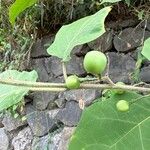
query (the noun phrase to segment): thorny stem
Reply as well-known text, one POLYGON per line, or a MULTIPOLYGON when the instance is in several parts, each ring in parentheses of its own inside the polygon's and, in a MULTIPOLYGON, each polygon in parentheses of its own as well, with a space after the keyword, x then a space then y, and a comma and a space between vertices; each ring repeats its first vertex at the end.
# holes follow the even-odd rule
MULTIPOLYGON (((32 91, 63 91, 67 90, 67 89, 64 83, 52 83, 36 82, 34 83, 29 81, 25 81, 11 80, 4 80, 0 79, 0 84, 11 85, 20 87, 27 88, 32 91)), ((150 92, 150 88, 144 87, 137 87, 129 85, 117 85, 113 84, 115 85, 109 84, 97 84, 87 83, 83 83, 81 84, 79 89, 120 89, 132 91, 146 92, 150 92)))

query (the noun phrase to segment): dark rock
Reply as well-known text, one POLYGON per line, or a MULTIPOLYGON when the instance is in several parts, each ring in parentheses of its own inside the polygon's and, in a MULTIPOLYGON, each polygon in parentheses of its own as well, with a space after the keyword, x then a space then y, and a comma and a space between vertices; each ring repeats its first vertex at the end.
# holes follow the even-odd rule
POLYGON ((33 102, 33 106, 38 109, 41 110, 42 110, 46 109, 49 103, 54 101, 57 96, 57 93, 53 92, 35 92, 34 95, 33 102))
POLYGON ((27 121, 31 129, 34 134, 34 135, 38 136, 42 136, 46 134, 50 131, 54 129, 56 127, 54 119, 49 117, 48 113, 44 111, 35 111, 29 114, 27 114, 27 121))
POLYGON ((12 143, 12 144, 14 148, 14 150, 31 150, 31 145, 33 138, 32 132, 30 128, 28 127, 25 128, 19 132, 17 136, 13 138, 12 143))
POLYGON ((72 54, 80 57, 85 55, 85 54, 91 50, 89 46, 87 45, 89 44, 86 44, 82 45, 82 47, 80 46, 78 46, 73 49, 72 54))
POLYGON ((65 127, 62 132, 61 137, 61 139, 59 143, 58 148, 57 150, 67 150, 68 149, 69 141, 75 129, 75 127, 65 127))
POLYGON ((2 123, 4 126, 4 127, 7 131, 11 131, 17 129, 17 128, 25 125, 28 123, 25 121, 23 121, 19 119, 15 119, 10 113, 6 113, 8 114, 5 114, 4 119, 3 117, 2 123))
POLYGON ((90 105, 93 101, 101 95, 100 89, 99 91, 94 89, 84 89, 80 90, 80 89, 78 90, 72 90, 66 91, 62 93, 60 93, 59 97, 62 98, 62 97, 68 101, 69 101, 73 100, 78 102, 81 98, 85 103, 86 106, 90 105))
MULTIPOLYGON (((121 32, 117 37, 117 34, 114 38, 114 41, 113 41, 115 48, 118 52, 127 52, 131 50, 135 49, 141 45, 143 36, 143 29, 141 28, 127 28, 122 31, 121 32)), ((150 37, 150 32, 146 31, 145 34, 144 39, 148 39, 146 38, 150 37)))
POLYGON ((139 22, 139 20, 137 19, 132 18, 128 19, 115 21, 111 21, 107 23, 106 22, 106 27, 112 29, 118 30, 119 29, 123 29, 129 27, 135 27, 139 22))
POLYGON ((95 40, 89 43, 88 44, 90 48, 94 50, 98 50, 103 52, 110 51, 108 50, 112 49, 113 43, 113 34, 110 30, 110 33, 109 31, 105 33, 101 36, 95 40))
POLYGON ((45 64, 45 58, 41 58, 37 59, 33 59, 31 63, 32 69, 36 70, 38 74, 38 81, 40 81, 47 82, 49 79, 49 75, 46 69, 45 64))
POLYGON ((78 103, 77 103, 74 101, 69 101, 68 103, 67 101, 65 108, 64 108, 58 112, 57 116, 56 117, 57 119, 61 121, 61 122, 67 126, 76 126, 78 123, 80 119, 81 113, 82 112, 80 108, 79 107, 78 103))
POLYGON ((0 150, 8 150, 9 148, 9 138, 4 128, 0 128, 0 150))
POLYGON ((150 83, 150 66, 146 66, 148 67, 144 67, 141 69, 140 76, 140 80, 143 82, 150 83))
MULTIPOLYGON (((68 75, 69 74, 76 74, 81 75, 85 73, 84 69, 83 68, 83 60, 80 56, 80 58, 78 57, 73 57, 66 65, 68 75)), ((48 73, 52 72, 55 76, 59 76, 63 74, 62 68, 62 64, 60 59, 56 57, 50 57, 52 58, 48 58, 47 57, 45 66, 47 67, 48 73)))
POLYGON ((83 45, 79 45, 75 47, 74 47, 71 53, 72 54, 74 55, 75 53, 75 55, 78 54, 76 55, 80 54, 83 47, 83 45))
POLYGON ((54 40, 54 36, 52 35, 50 36, 46 36, 41 39, 39 39, 35 42, 37 43, 34 43, 31 53, 31 57, 35 57, 33 58, 38 57, 42 57, 49 56, 49 54, 48 54, 46 49, 51 45, 54 40))
POLYGON ((121 81, 126 83, 130 83, 131 79, 130 81, 131 77, 130 74, 133 73, 133 72, 135 68, 135 61, 131 56, 127 54, 128 55, 113 53, 115 52, 110 52, 109 54, 108 52, 109 62, 109 76, 112 80, 112 81, 116 82, 121 81))

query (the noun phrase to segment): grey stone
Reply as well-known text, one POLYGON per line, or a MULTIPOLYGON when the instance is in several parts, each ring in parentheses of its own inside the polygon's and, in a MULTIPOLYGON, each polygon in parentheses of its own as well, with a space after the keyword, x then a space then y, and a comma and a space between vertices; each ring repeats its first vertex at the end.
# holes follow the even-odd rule
POLYGON ((4 127, 7 131, 11 131, 17 129, 17 128, 25 125, 28 123, 25 121, 23 121, 19 119, 15 119, 13 116, 12 117, 10 113, 6 113, 8 114, 5 114, 4 119, 3 117, 2 123, 4 126, 4 127))
POLYGON ((59 98, 55 100, 56 105, 60 108, 63 108, 65 105, 66 100, 62 97, 63 98, 59 98))
POLYGON ((35 137, 32 143, 32 150, 51 150, 53 149, 49 149, 50 136, 48 135, 42 137, 38 138, 40 137, 35 137))
POLYGON ((61 139, 59 143, 58 148, 57 150, 67 150, 68 149, 69 141, 75 129, 75 127, 65 127, 62 132, 61 139))
POLYGON ((33 135, 31 129, 28 127, 25 128, 19 132, 17 136, 12 139, 12 144, 14 148, 14 150, 31 150, 31 144, 33 139, 33 135))
POLYGON ((150 83, 150 66, 146 66, 148 67, 143 67, 140 72, 140 80, 143 82, 150 83))
POLYGON ((33 58, 38 57, 42 57, 49 56, 49 53, 48 55, 46 48, 47 50, 48 46, 50 46, 54 40, 54 36, 52 35, 48 36, 46 36, 41 39, 39 39, 34 43, 31 53, 31 57, 35 57, 33 58))
POLYGON ((130 74, 134 71, 135 67, 135 61, 131 56, 127 54, 128 55, 113 53, 115 52, 110 52, 109 54, 108 52, 109 62, 109 73, 108 71, 109 76, 112 80, 112 81, 116 82, 121 81, 126 83, 130 83, 131 79, 130 81, 131 77, 130 74))
POLYGON ((54 129, 56 126, 54 119, 49 117, 48 113, 45 111, 35 111, 30 114, 27 114, 27 121, 34 135, 38 136, 42 136, 46 134, 50 131, 54 129))
POLYGON ((95 40, 89 43, 88 44, 91 49, 98 50, 103 52, 110 51, 108 50, 112 49, 113 43, 113 33, 110 31, 109 31, 105 33, 101 36, 95 40))
POLYGON ((80 119, 82 110, 79 108, 79 104, 74 101, 68 101, 66 104, 65 108, 61 109, 58 113, 56 117, 59 121, 63 123, 64 125, 72 127, 70 126, 76 126, 78 123, 80 119))
MULTIPOLYGON (((68 75, 69 74, 76 74, 81 75, 85 73, 85 72, 83 68, 83 59, 80 57, 81 58, 77 57, 72 57, 72 58, 66 65, 68 75)), ((46 68, 47 66, 48 73, 52 72, 56 77, 59 76, 61 76, 63 73, 62 68, 62 64, 60 59, 56 57, 50 57, 52 58, 47 58, 47 60, 45 64, 46 68)))
POLYGON ((38 74, 38 81, 48 82, 47 81, 49 80, 49 75, 46 69, 45 64, 45 58, 39 58, 37 59, 32 59, 31 65, 32 67, 32 69, 36 70, 38 74))
POLYGON ((32 144, 32 150, 56 150, 58 149, 58 145, 61 139, 62 132, 58 131, 55 132, 57 133, 51 133, 45 136, 39 138, 35 137, 32 144))
POLYGON ((46 109, 49 103, 53 101, 54 101, 57 96, 57 93, 53 92, 35 92, 34 95, 33 102, 33 106, 38 109, 41 110, 42 110, 46 109))
POLYGON ((62 98, 62 97, 68 101, 69 101, 73 100, 78 102, 81 98, 84 102, 86 107, 87 106, 90 105, 95 99, 101 96, 101 91, 99 90, 100 91, 93 89, 81 89, 83 90, 77 89, 79 90, 72 90, 66 91, 62 93, 60 93, 59 97, 62 98))
POLYGON ((9 138, 4 128, 0 128, 0 150, 8 150, 9 146, 9 138))
MULTIPOLYGON (((122 31, 121 32, 117 37, 117 34, 114 38, 114 41, 113 41, 115 48, 118 52, 127 52, 131 50, 135 49, 140 46, 142 41, 143 35, 143 29, 141 28, 127 28, 122 31)), ((145 34, 144 39, 148 39, 146 38, 150 37, 150 32, 146 31, 145 34)))

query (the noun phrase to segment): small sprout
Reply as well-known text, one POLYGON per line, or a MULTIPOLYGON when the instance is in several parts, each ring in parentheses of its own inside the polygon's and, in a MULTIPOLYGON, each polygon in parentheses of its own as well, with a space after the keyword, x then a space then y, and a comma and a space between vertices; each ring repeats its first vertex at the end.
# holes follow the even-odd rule
POLYGON ((125 100, 121 100, 117 102, 116 106, 118 111, 125 112, 129 110, 129 103, 125 100))

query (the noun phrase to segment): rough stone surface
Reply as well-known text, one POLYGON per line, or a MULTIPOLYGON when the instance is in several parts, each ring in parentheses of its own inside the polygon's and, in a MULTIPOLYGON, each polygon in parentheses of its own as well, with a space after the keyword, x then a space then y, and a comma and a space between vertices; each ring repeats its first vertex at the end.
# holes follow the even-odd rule
POLYGON ((98 50, 104 52, 108 51, 112 48, 113 44, 113 34, 110 30, 110 33, 109 31, 105 33, 101 36, 95 40, 89 43, 88 44, 90 48, 94 50, 98 50))
POLYGON ((113 52, 109 52, 111 53, 108 53, 109 61, 109 77, 115 82, 121 81, 126 83, 130 83, 131 80, 130 79, 131 76, 129 75, 134 71, 135 65, 135 60, 131 57, 129 56, 131 55, 118 54, 113 52))
MULTIPOLYGON (((115 49, 119 52, 126 52, 137 48, 141 44, 143 36, 143 29, 141 28, 127 28, 122 31, 121 32, 117 37, 117 34, 114 38, 114 41, 113 41, 115 49)), ((145 34, 145 38, 143 39, 148 39, 146 38, 150 37, 150 32, 146 31, 145 34)))
POLYGON ((58 150, 67 150, 68 148, 69 141, 75 129, 75 127, 65 127, 62 132, 61 139, 58 146, 58 150))
POLYGON ((40 81, 47 82, 49 79, 49 75, 46 69, 45 64, 45 58, 41 58, 37 59, 32 59, 31 65, 32 69, 36 70, 38 74, 38 81, 40 81))
POLYGON ((63 108, 65 105, 66 100, 62 97, 59 98, 55 100, 56 105, 60 108, 63 108))
POLYGON ((84 101, 86 106, 89 105, 97 98, 101 95, 101 92, 97 90, 93 89, 83 89, 81 90, 72 90, 66 91, 62 93, 60 93, 59 97, 62 98, 62 97, 68 101, 74 100, 75 101, 79 101, 81 99, 84 101))
POLYGON ((17 136, 13 138, 12 143, 12 144, 14 148, 14 150, 31 150, 31 145, 33 138, 32 132, 30 128, 28 127, 25 128, 19 132, 17 136))
POLYGON ((34 134, 34 135, 38 136, 42 136, 46 134, 50 131, 54 129, 56 127, 54 119, 49 117, 49 114, 45 111, 35 111, 27 115, 27 121, 31 129, 34 134))
POLYGON ((57 93, 53 92, 35 92, 33 102, 33 106, 38 109, 41 110, 43 110, 47 108, 48 104, 52 101, 54 101, 57 96, 57 93))
POLYGON ((8 150, 9 146, 9 138, 7 134, 6 133, 5 129, 4 128, 0 128, 0 150, 8 150))
POLYGON ((31 52, 31 57, 40 57, 49 56, 49 55, 46 50, 47 49, 49 45, 51 45, 54 40, 54 36, 52 35, 48 36, 42 37, 42 39, 38 39, 34 44, 31 52))
POLYGON ((76 126, 79 121, 81 116, 81 112, 82 112, 80 108, 79 109, 79 104, 74 101, 68 101, 66 104, 65 108, 61 109, 58 113, 56 117, 59 121, 61 121, 64 125, 72 127, 70 126, 76 126))
POLYGON ((4 126, 4 127, 7 131, 11 131, 17 129, 19 127, 23 126, 27 124, 26 121, 24 122, 18 119, 12 118, 14 117, 10 115, 12 114, 7 113, 4 117, 2 121, 2 123, 4 126))
POLYGON ((58 145, 61 139, 62 132, 58 131, 55 131, 58 133, 51 133, 45 136, 39 138, 37 137, 34 138, 32 145, 32 149, 35 150, 58 150, 58 145))
POLYGON ((84 45, 82 45, 82 48, 80 47, 80 48, 78 48, 79 46, 77 46, 77 48, 76 47, 73 50, 71 54, 74 54, 71 56, 75 55, 79 57, 83 56, 92 49, 88 46, 88 44, 84 44, 84 45), (78 49, 77 48, 78 48, 78 49))
POLYGON ((146 66, 148 67, 144 67, 141 69, 140 76, 140 80, 147 83, 150 83, 150 66, 146 66))
MULTIPOLYGON (((83 68, 83 59, 80 57, 81 58, 77 57, 73 57, 66 65, 68 75, 69 74, 77 74, 81 75, 85 73, 84 69, 83 68)), ((47 58, 46 61, 45 65, 47 68, 48 73, 52 72, 55 76, 59 76, 63 74, 62 68, 62 64, 60 59, 56 57, 50 57, 52 58, 47 58)))
POLYGON ((136 19, 130 18, 132 19, 128 19, 115 21, 108 22, 108 25, 106 22, 106 27, 108 28, 115 29, 116 30, 125 28, 130 27, 134 27, 140 22, 136 19))

